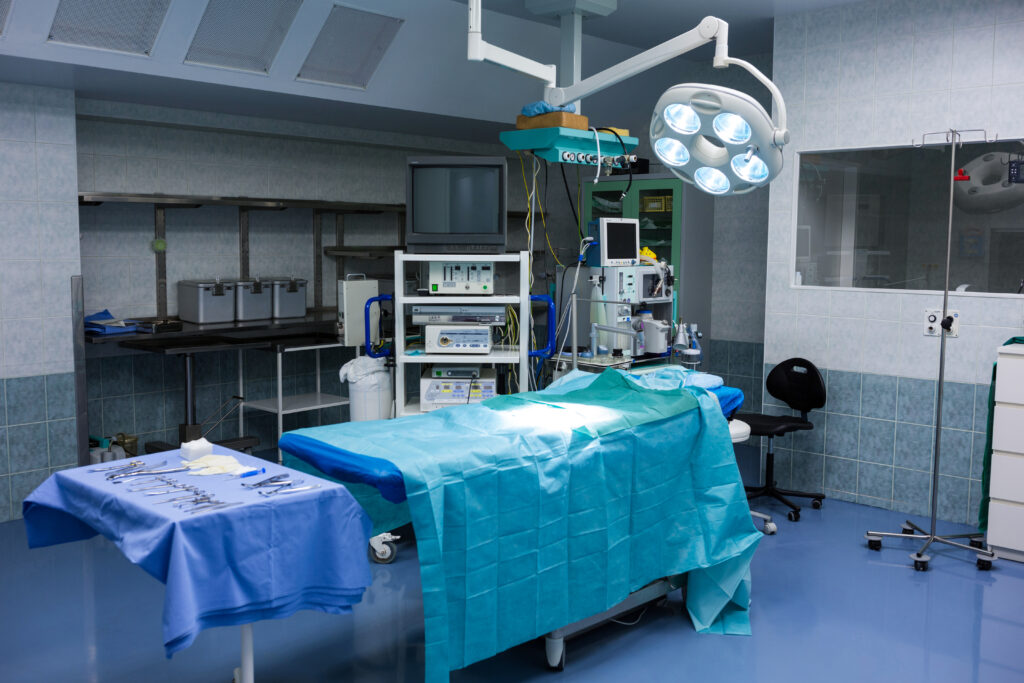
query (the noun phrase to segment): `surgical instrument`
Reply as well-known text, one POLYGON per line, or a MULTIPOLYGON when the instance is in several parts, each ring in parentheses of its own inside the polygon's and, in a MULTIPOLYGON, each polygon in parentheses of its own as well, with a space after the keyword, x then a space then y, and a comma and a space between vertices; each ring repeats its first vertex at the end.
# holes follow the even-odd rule
POLYGON ((257 492, 264 496, 269 496, 283 494, 288 494, 311 490, 320 488, 320 484, 315 484, 295 488, 287 487, 278 488, 272 491, 266 490, 260 490, 257 492))
POLYGON ((275 482, 280 482, 287 479, 290 475, 286 473, 275 475, 252 484, 242 483, 241 486, 248 488, 257 488, 269 485, 275 484, 275 482))
POLYGON ((98 472, 125 471, 140 467, 144 464, 142 460, 134 460, 127 463, 122 462, 115 465, 104 467, 90 469, 89 472, 98 472))
POLYGON ((168 499, 164 499, 160 501, 155 501, 154 504, 175 503, 179 503, 183 501, 195 501, 200 498, 204 497, 204 494, 198 493, 192 493, 190 494, 168 499))
POLYGON ((152 470, 128 472, 112 475, 108 475, 107 479, 115 483, 120 483, 119 480, 127 477, 153 475, 175 473, 188 471, 189 467, 179 467, 162 470, 152 470))
POLYGON ((234 506, 244 504, 240 501, 234 502, 221 502, 215 503, 188 511, 189 515, 193 515, 234 506))

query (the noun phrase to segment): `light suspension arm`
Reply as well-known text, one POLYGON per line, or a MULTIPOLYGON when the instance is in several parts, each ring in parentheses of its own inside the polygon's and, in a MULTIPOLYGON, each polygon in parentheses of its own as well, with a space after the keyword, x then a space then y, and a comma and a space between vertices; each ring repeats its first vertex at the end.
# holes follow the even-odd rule
POLYGON ((548 88, 554 87, 556 83, 556 67, 552 64, 542 64, 483 41, 482 36, 482 19, 481 0, 469 0, 469 19, 467 56, 470 61, 486 61, 515 70, 543 81, 548 88))

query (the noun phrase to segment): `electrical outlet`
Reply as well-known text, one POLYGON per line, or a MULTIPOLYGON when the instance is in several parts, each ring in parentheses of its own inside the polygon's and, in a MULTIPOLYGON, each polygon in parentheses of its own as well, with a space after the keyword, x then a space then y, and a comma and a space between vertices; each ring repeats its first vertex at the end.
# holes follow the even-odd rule
MULTIPOLYGON (((925 316, 924 335, 937 337, 940 336, 941 330, 942 309, 925 309, 925 316)), ((959 337, 959 310, 948 309, 948 314, 954 319, 950 330, 947 335, 949 337, 959 337)))

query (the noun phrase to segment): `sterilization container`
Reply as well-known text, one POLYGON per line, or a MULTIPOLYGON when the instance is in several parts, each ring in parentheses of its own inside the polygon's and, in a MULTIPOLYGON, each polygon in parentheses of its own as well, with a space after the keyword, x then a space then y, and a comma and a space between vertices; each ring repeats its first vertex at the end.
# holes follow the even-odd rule
POLYGON ((250 278, 235 280, 235 321, 246 321, 270 319, 272 315, 272 287, 265 281, 250 278))
POLYGON ((302 317, 306 315, 306 296, 307 280, 300 278, 277 277, 279 278, 269 278, 263 281, 272 285, 272 317, 276 319, 302 317))
POLYGON ((224 281, 212 279, 182 280, 178 282, 178 314, 181 320, 200 324, 209 323, 232 322, 235 318, 235 286, 233 281, 224 281))

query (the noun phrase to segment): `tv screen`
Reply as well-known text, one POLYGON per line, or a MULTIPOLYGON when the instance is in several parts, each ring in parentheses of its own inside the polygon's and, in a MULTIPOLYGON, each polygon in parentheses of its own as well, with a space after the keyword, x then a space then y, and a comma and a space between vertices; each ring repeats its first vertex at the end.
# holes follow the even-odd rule
POLYGON ((504 249, 506 233, 506 165, 503 157, 435 157, 410 159, 408 169, 406 242, 412 252, 419 245, 421 251, 500 251, 504 249))

